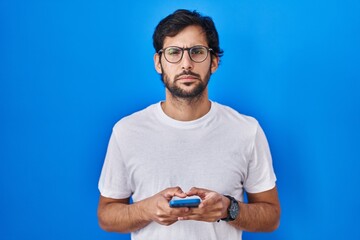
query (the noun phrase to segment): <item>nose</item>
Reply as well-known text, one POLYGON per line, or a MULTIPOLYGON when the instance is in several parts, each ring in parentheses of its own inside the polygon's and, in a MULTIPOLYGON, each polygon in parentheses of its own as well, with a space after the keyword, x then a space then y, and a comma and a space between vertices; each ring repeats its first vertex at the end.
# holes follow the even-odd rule
POLYGON ((190 70, 193 69, 193 65, 194 63, 191 59, 189 53, 189 51, 184 51, 183 57, 181 61, 182 69, 186 70, 190 70))

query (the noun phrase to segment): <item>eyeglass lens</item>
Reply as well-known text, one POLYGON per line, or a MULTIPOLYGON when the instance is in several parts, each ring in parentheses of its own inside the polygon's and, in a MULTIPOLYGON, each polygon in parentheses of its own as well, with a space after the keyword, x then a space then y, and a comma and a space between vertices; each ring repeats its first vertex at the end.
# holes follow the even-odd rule
POLYGON ((208 50, 206 47, 202 46, 196 46, 191 48, 190 48, 170 47, 166 48, 164 52, 166 60, 172 63, 174 63, 178 62, 182 59, 184 52, 184 50, 187 50, 192 61, 197 62, 202 62, 206 59, 208 54, 208 50))

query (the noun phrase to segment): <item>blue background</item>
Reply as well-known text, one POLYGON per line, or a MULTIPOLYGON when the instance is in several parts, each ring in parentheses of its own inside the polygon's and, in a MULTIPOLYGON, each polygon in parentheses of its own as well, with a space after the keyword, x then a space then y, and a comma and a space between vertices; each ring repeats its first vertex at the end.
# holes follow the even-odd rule
POLYGON ((164 98, 164 89, 153 66, 152 34, 157 22, 178 8, 196 9, 214 19, 220 35, 221 46, 225 51, 221 65, 210 81, 210 99, 229 105, 242 113, 256 117, 264 128, 272 150, 282 208, 281 226, 275 233, 244 233, 244 239, 360 239, 359 223, 360 205, 359 191, 360 77, 360 2, 353 0, 252 1, 248 0, 238 1, 165 1, 161 0, 144 1, 40 1, 0 0, 0 222, 0 239, 129 239, 129 235, 106 233, 98 227, 96 214, 98 199, 97 184, 112 126, 122 117, 164 98))

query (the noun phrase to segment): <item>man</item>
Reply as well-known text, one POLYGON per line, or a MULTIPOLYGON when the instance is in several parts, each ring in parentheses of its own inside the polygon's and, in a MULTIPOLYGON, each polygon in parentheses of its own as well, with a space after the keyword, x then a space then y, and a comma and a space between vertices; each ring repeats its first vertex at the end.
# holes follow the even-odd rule
POLYGON ((132 232, 132 239, 241 239, 242 231, 273 231, 279 226, 280 208, 271 157, 267 141, 261 128, 255 119, 241 114, 228 107, 209 100, 207 85, 211 75, 217 70, 222 52, 219 46, 218 34, 211 18, 202 16, 195 11, 178 10, 161 21, 156 28, 153 37, 156 52, 154 56, 155 69, 161 75, 165 88, 166 99, 143 110, 121 119, 114 127, 99 182, 100 198, 98 210, 99 225, 105 230, 119 232, 132 232), (201 204, 195 208, 171 208, 168 203, 174 196, 180 198, 195 196, 201 197, 201 204), (244 202, 243 193, 247 191, 248 203, 244 202), (132 196, 133 203, 129 204, 132 196))

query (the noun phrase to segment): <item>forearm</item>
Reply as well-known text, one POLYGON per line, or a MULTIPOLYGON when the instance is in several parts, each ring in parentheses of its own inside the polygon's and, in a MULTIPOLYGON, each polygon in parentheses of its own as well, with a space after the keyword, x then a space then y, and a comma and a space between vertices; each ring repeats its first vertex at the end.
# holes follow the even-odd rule
POLYGON ((175 196, 183 198, 187 195, 178 187, 170 187, 172 188, 167 188, 151 197, 142 200, 132 204, 129 204, 129 198, 125 199, 113 199, 100 196, 98 211, 99 224, 102 229, 113 232, 133 232, 142 228, 153 222, 163 225, 170 225, 176 222, 179 218, 184 216, 188 212, 188 208, 172 209, 169 205, 169 201, 175 196))
POLYGON ((228 223, 239 229, 251 232, 268 232, 273 231, 277 229, 279 225, 280 215, 280 207, 269 203, 251 203, 247 204, 239 202, 240 209, 240 213, 236 220, 228 223))
POLYGON ((138 203, 131 204, 117 203, 109 203, 105 205, 100 209, 99 208, 98 214, 99 224, 101 228, 107 231, 113 232, 117 232, 126 233, 135 231, 145 227, 152 221, 147 219, 142 209, 141 202, 138 203))

